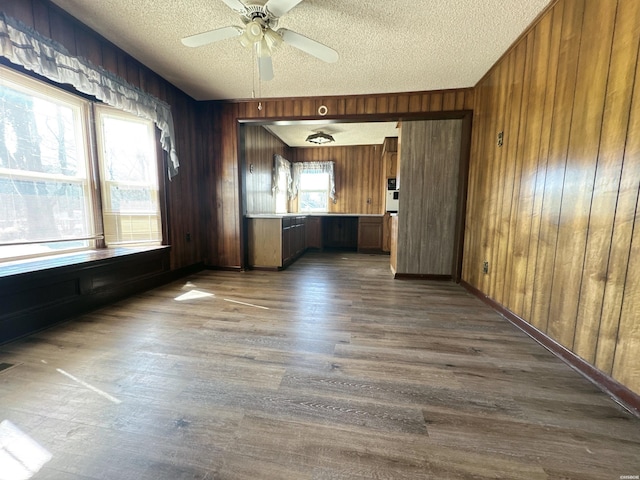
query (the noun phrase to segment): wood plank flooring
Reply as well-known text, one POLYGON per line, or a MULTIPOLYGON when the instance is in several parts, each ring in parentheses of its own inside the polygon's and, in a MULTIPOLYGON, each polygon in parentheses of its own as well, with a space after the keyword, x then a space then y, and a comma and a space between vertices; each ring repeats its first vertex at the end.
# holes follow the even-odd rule
POLYGON ((74 480, 101 479, 290 479, 301 480, 350 479, 561 479, 598 480, 640 475, 640 420, 625 412, 607 396, 460 287, 452 283, 391 279, 387 257, 349 253, 308 253, 283 272, 203 272, 99 310, 0 348, 0 362, 16 365, 0 372, 0 421, 7 419, 54 455, 33 478, 74 480), (176 300, 186 294, 194 299, 176 300))

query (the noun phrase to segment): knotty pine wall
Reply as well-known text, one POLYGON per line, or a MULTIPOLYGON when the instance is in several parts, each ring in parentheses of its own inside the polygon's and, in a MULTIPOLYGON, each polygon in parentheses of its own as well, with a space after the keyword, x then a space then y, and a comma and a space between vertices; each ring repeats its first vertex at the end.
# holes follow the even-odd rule
POLYGON ((325 119, 366 121, 371 120, 398 120, 404 118, 441 118, 456 112, 473 109, 474 90, 469 88, 441 91, 337 97, 320 97, 292 98, 229 102, 204 102, 202 108, 204 125, 210 126, 202 133, 205 137, 205 157, 212 160, 204 164, 204 198, 208 199, 209 208, 205 208, 206 229, 209 236, 205 253, 205 264, 225 268, 237 268, 241 266, 241 247, 242 229, 240 201, 240 177, 238 153, 239 122, 262 122, 270 120, 298 120, 325 119), (328 110, 327 115, 323 117, 317 114, 320 105, 325 105, 328 110))
POLYGON ((634 392, 640 393, 640 226, 638 204, 640 173, 640 63, 638 59, 640 35, 640 3, 636 0, 558 0, 491 70, 476 87, 463 272, 463 279, 634 392), (504 130, 504 147, 496 146, 496 134, 504 130), (489 274, 482 274, 482 261, 489 261, 489 274))
POLYGON ((171 181, 167 181, 167 203, 169 224, 170 268, 177 269, 202 262, 205 247, 204 222, 201 216, 199 185, 202 171, 201 123, 198 119, 198 107, 195 101, 152 71, 47 0, 0 0, 0 10, 31 27, 43 35, 60 43, 73 55, 81 56, 125 79, 130 83, 163 100, 171 106, 175 123, 177 150, 180 160, 179 174, 171 181), (188 232, 192 240, 185 240, 188 232))
POLYGON ((336 193, 336 203, 329 202, 329 213, 383 214, 384 210, 384 203, 383 178, 385 174, 382 156, 382 145, 336 146, 293 148, 293 162, 335 161, 336 193))

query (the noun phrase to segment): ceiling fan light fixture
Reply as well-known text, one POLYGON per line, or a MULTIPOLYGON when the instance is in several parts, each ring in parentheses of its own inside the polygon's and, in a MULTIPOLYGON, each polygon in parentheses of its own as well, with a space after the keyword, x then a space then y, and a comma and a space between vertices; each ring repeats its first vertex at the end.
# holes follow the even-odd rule
POLYGON ((282 43, 282 37, 275 31, 270 28, 267 28, 264 33, 264 39, 269 49, 272 50, 277 47, 282 43))
POLYGON ((317 133, 309 135, 306 139, 307 142, 316 144, 321 145, 329 143, 335 142, 335 139, 330 135, 323 132, 317 132, 317 133))
POLYGON ((240 41, 243 46, 246 47, 250 46, 262 40, 264 36, 263 26, 257 21, 252 21, 247 24, 244 31, 243 35, 240 37, 240 41))

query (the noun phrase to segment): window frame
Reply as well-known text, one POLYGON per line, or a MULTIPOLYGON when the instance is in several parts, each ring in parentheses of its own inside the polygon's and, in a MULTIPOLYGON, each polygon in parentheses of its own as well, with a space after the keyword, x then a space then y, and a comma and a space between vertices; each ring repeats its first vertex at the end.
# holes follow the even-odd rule
MULTIPOLYGON (((150 246, 165 245, 166 239, 164 226, 165 222, 162 205, 164 196, 162 177, 163 167, 157 159, 162 158, 157 129, 152 121, 131 114, 105 104, 94 104, 93 109, 94 129, 96 149, 96 157, 97 171, 99 176, 98 181, 100 188, 100 215, 102 223, 103 240, 106 248, 112 248, 126 246, 150 246), (105 197, 111 199, 111 191, 104 191, 111 185, 121 185, 126 187, 147 185, 143 182, 123 182, 107 180, 103 174, 105 168, 105 159, 101 150, 105 145, 102 119, 106 117, 120 119, 143 125, 148 129, 148 133, 153 139, 153 150, 155 158, 155 175, 158 209, 157 213, 160 223, 159 234, 161 239, 157 240, 125 241, 108 244, 107 239, 107 233, 104 226, 105 204, 105 197)), ((128 216, 144 216, 148 213, 137 212, 124 214, 128 216)))
MULTIPOLYGON (((31 95, 34 91, 38 97, 48 100, 62 99, 80 109, 82 122, 79 128, 82 138, 82 147, 85 158, 86 183, 85 194, 89 197, 85 200, 90 232, 87 246, 63 249, 59 251, 11 256, 0 258, 0 268, 8 263, 36 261, 55 256, 117 248, 132 247, 144 249, 145 245, 138 243, 120 244, 110 247, 106 245, 104 236, 103 210, 97 134, 98 130, 96 109, 111 109, 116 115, 136 119, 135 115, 110 106, 92 97, 82 94, 72 87, 64 86, 43 78, 28 71, 23 72, 9 66, 0 64, 0 78, 10 84, 10 88, 16 85, 18 91, 31 95)), ((160 225, 160 241, 145 244, 151 248, 162 246, 168 246, 171 232, 168 219, 167 188, 165 171, 166 155, 161 146, 161 135, 157 126, 151 120, 151 128, 154 139, 160 225)), ((53 180, 71 181, 55 174, 44 173, 34 178, 43 178, 50 175, 53 180)), ((27 241, 18 244, 34 244, 47 242, 27 241)), ((82 238, 73 238, 68 241, 79 240, 82 238)))

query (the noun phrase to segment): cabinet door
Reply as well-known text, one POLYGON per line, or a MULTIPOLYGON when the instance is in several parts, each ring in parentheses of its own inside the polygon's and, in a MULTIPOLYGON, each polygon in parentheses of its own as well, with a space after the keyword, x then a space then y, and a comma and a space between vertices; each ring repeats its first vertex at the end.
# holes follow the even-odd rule
POLYGON ((254 219, 249 219, 248 226, 248 231, 249 243, 248 247, 249 259, 249 265, 257 267, 278 267, 282 266, 282 253, 283 249, 282 242, 282 228, 280 219, 254 219))
POLYGON ((373 251, 378 252, 382 251, 382 241, 383 217, 360 217, 358 227, 358 251, 373 251))
POLYGON ((308 217, 306 220, 305 235, 306 239, 306 243, 305 248, 311 248, 322 249, 322 238, 321 217, 308 217))

